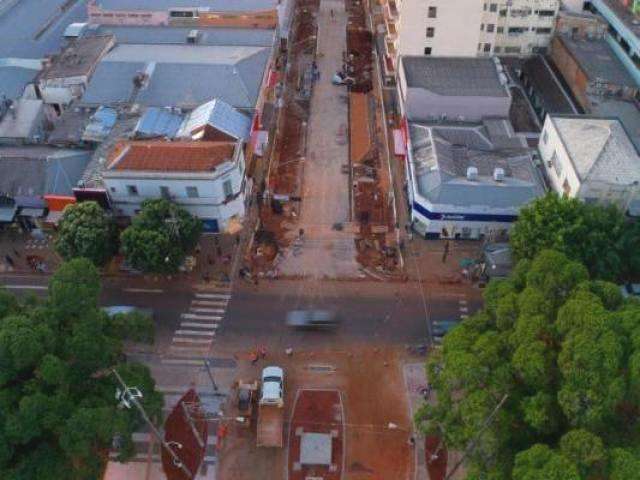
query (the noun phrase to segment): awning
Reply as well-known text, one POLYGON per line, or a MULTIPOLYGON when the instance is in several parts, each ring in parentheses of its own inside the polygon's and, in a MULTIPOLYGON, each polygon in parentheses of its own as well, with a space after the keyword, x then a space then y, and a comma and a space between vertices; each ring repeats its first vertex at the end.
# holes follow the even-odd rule
POLYGON ((0 223, 12 223, 14 219, 17 209, 17 207, 13 206, 8 206, 4 207, 0 207, 0 223))
POLYGON ((37 218, 44 216, 45 209, 41 208, 21 208, 19 215, 19 216, 37 218))
POLYGON ((404 142, 404 136, 400 129, 394 129, 393 131, 394 147, 394 151, 395 155, 404 156, 406 155, 406 146, 404 142))

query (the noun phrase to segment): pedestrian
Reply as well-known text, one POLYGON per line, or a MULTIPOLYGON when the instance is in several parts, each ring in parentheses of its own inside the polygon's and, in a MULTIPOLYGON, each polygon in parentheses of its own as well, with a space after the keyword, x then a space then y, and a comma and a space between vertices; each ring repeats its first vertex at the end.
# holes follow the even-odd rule
POLYGON ((413 447, 414 445, 415 447, 415 440, 414 436, 410 436, 408 440, 408 444, 413 447))
POLYGON ((265 359, 267 354, 267 350, 265 346, 263 345, 261 346, 260 347, 259 352, 260 358, 264 360, 265 359))
POLYGON ((209 254, 207 257, 208 264, 210 265, 214 265, 215 261, 213 257, 209 254))
POLYGON ((240 236, 238 235, 236 235, 235 240, 236 245, 237 247, 240 243, 240 236))
POLYGON ((8 264, 12 267, 14 267, 14 262, 12 258, 8 253, 6 256, 5 254, 5 259, 8 264))
POLYGON ((13 251, 16 257, 19 258, 20 258, 20 255, 18 251, 16 250, 18 249, 13 248, 13 251))
POLYGON ((257 364, 259 358, 257 352, 253 351, 250 356, 251 362, 252 365, 256 365, 256 362, 257 364))
POLYGON ((332 19, 334 19, 334 10, 332 9, 330 9, 330 14, 332 19))
POLYGON ((218 236, 214 236, 213 239, 214 237, 214 244, 217 245, 219 244, 219 241, 218 236))
POLYGON ((445 243, 444 248, 442 259, 442 263, 446 263, 447 258, 449 253, 450 244, 448 239, 445 243))

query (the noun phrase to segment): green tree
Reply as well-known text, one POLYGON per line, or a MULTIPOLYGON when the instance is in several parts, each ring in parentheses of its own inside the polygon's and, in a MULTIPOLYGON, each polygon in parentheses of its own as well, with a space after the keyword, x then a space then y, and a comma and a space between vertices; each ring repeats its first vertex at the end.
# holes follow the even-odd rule
POLYGON ((606 471, 616 472, 620 479, 635 467, 628 454, 640 449, 640 303, 622 299, 616 285, 599 280, 591 282, 585 266, 556 251, 542 250, 534 258, 521 261, 510 278, 489 284, 484 293, 485 307, 450 331, 444 339, 442 348, 429 357, 426 364, 427 376, 436 393, 437 405, 426 404, 417 411, 415 419, 423 433, 440 436, 450 450, 464 450, 473 442, 475 446, 466 459, 470 479, 583 479, 602 478, 606 471), (505 395, 507 399, 483 431, 485 423, 505 395))
POLYGON ((55 243, 56 250, 66 260, 78 257, 86 257, 98 266, 102 266, 110 259, 117 250, 117 238, 115 226, 112 220, 96 202, 88 201, 67 206, 64 211, 58 227, 58 233, 55 243))
POLYGON ((626 221, 623 212, 616 207, 584 203, 578 200, 559 196, 554 193, 549 193, 521 210, 511 234, 511 243, 516 259, 532 259, 543 249, 554 249, 585 265, 594 278, 612 281, 622 275, 629 276, 640 272, 640 226, 626 221))
POLYGON ((171 273, 176 272, 188 253, 195 247, 202 229, 202 225, 200 220, 192 216, 184 209, 164 199, 156 199, 143 202, 141 211, 133 220, 131 225, 122 233, 121 238, 122 250, 128 262, 135 268, 146 272, 159 273, 171 273))
POLYGON ((0 316, 0 452, 0 478, 12 480, 80 480, 100 478, 107 452, 116 436, 121 439, 120 459, 124 461, 133 454, 131 434, 143 423, 136 411, 118 408, 114 395, 118 383, 109 372, 115 367, 128 384, 137 386, 144 394, 142 402, 152 418, 159 420, 162 406, 162 396, 158 392, 147 368, 141 365, 122 363, 122 326, 115 325, 98 307, 97 301, 100 288, 96 268, 86 258, 77 258, 62 266, 51 278, 48 301, 41 303, 11 302, 11 307, 0 316))

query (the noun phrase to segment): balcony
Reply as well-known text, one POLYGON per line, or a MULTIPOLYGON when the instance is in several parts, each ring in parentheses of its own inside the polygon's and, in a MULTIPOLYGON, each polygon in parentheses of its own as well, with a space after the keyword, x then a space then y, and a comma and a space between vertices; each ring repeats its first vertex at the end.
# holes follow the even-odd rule
POLYGON ((384 55, 384 73, 385 77, 391 77, 389 78, 395 77, 396 73, 396 61, 395 57, 392 57, 388 55, 384 55))
POLYGON ((390 39, 385 39, 385 54, 391 57, 396 58, 398 52, 397 51, 396 45, 394 41, 390 39))
POLYGON ((397 23, 391 20, 385 20, 386 30, 386 37, 394 40, 398 38, 398 28, 397 23))
POLYGON ((383 8, 385 19, 393 19, 397 20, 400 16, 398 6, 395 0, 388 0, 383 8))

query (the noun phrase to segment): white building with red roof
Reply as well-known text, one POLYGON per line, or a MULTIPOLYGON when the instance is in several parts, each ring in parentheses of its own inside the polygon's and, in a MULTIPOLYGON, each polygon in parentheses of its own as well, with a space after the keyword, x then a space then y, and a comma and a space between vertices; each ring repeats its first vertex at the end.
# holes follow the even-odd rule
POLYGON ((206 142, 129 141, 118 144, 111 152, 103 179, 115 213, 123 217, 131 217, 139 211, 144 200, 155 198, 166 198, 181 206, 203 221, 205 231, 214 233, 227 230, 232 223, 241 219, 245 213, 245 193, 247 189, 245 178, 245 161, 241 142, 206 142))

